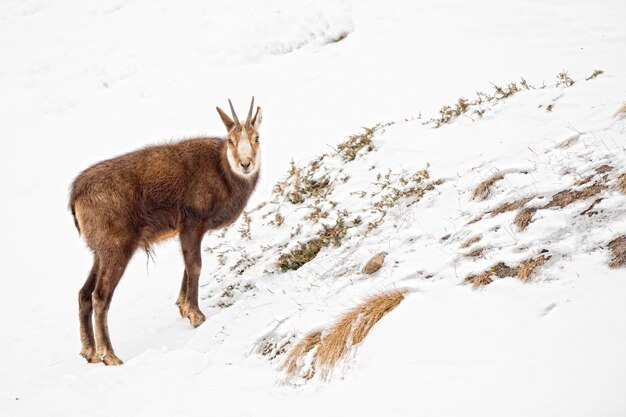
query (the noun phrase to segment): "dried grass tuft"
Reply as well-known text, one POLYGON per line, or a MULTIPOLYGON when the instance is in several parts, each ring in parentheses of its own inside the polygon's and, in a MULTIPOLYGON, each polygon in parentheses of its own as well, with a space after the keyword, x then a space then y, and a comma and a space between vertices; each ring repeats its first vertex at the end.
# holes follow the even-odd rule
POLYGON ((389 291, 372 297, 348 312, 326 332, 315 354, 314 362, 315 366, 320 372, 322 379, 328 379, 333 369, 351 350, 355 346, 362 342, 374 326, 381 318, 399 305, 404 298, 407 289, 389 291))
POLYGON ((482 239, 482 235, 477 235, 472 237, 467 240, 462 244, 462 248, 467 248, 475 243, 476 243, 482 239))
POLYGON ((288 377, 294 377, 300 374, 304 367, 304 357, 315 349, 310 367, 304 376, 305 380, 311 379, 318 371, 322 379, 327 380, 330 376, 335 366, 351 352, 354 347, 363 341, 377 322, 401 303, 408 289, 399 289, 385 292, 371 297, 345 314, 329 329, 323 333, 317 332, 310 333, 293 347, 282 366, 288 377))
POLYGON ((600 184, 596 183, 579 191, 569 190, 565 190, 555 194, 552 199, 544 208, 548 208, 555 207, 563 208, 571 204, 576 201, 580 200, 584 200, 594 196, 598 194, 607 188, 605 185, 600 184))
POLYGON ((523 208, 517 215, 514 220, 514 224, 521 230, 525 230, 532 220, 534 213, 538 210, 535 208, 523 208))
POLYGON ((626 194, 626 173, 621 175, 620 175, 617 182, 617 187, 622 193, 626 194))
POLYGON ((382 252, 375 255, 366 262, 361 271, 362 273, 370 275, 378 271, 382 266, 385 260, 385 258, 388 253, 386 252, 382 252))
MULTIPOLYGON (((282 369, 291 377, 298 375, 302 369, 304 356, 309 352, 320 344, 321 338, 321 333, 317 331, 308 334, 293 347, 289 353, 282 366, 282 369)), ((315 372, 312 367, 304 376, 305 379, 310 379, 314 376, 315 372)))
POLYGON ((613 268, 617 268, 626 265, 626 235, 623 235, 611 241, 608 245, 609 248, 612 252, 612 257, 609 263, 609 267, 613 268))
POLYGON ((493 175, 489 178, 478 185, 474 190, 472 195, 472 199, 477 200, 484 200, 489 196, 491 192, 491 188, 494 183, 504 178, 501 172, 493 175))
POLYGON ((626 117, 626 103, 625 103, 615 112, 614 117, 626 117))
POLYGON ((476 258, 482 256, 484 252, 485 248, 477 248, 464 255, 464 256, 472 258, 476 258))
POLYGON ((522 262, 520 264, 516 269, 516 276, 523 281, 528 281, 533 276, 537 269, 545 263, 551 257, 542 255, 540 257, 534 258, 529 259, 522 262))
POLYGON ((598 174, 602 174, 607 173, 613 170, 613 168, 611 165, 605 164, 601 166, 596 168, 595 170, 598 174))
POLYGON ((521 262, 517 267, 511 267, 502 262, 498 263, 490 269, 475 275, 469 275, 463 282, 470 284, 475 288, 478 288, 490 284, 493 280, 492 276, 494 275, 500 278, 511 277, 516 277, 525 282, 529 281, 535 274, 540 266, 544 265, 551 257, 543 254, 535 258, 531 258, 521 262))
POLYGON ((478 288, 489 284, 494 280, 491 278, 492 272, 490 271, 486 271, 476 275, 472 275, 468 276, 465 280, 466 283, 471 284, 474 288, 478 288))
POLYGON ((534 198, 534 196, 530 196, 525 198, 524 198, 510 202, 504 203, 499 206, 495 209, 491 211, 491 215, 496 215, 501 214, 508 211, 516 210, 522 207, 534 198))

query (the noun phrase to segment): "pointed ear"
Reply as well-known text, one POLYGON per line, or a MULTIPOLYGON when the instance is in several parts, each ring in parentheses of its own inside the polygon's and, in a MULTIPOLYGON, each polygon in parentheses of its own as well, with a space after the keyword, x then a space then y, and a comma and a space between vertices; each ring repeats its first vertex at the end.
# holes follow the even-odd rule
POLYGON ((257 107, 257 110, 255 115, 251 122, 255 129, 258 131, 260 127, 262 120, 262 111, 260 107, 257 107))
POLYGON ((216 108, 216 109, 219 114, 221 119, 225 126, 227 130, 227 132, 231 132, 230 131, 234 126, 235 125, 233 121, 221 108, 217 107, 216 108))

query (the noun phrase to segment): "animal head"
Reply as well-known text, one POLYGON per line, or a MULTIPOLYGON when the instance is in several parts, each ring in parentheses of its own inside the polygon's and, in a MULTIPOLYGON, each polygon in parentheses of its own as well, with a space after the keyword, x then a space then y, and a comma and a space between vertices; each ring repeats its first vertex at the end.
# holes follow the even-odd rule
POLYGON ((262 110, 258 106, 254 118, 252 116, 254 105, 254 98, 253 96, 245 124, 241 124, 236 114, 231 101, 228 99, 232 115, 231 119, 220 107, 216 108, 227 130, 227 159, 231 169, 236 174, 245 178, 253 175, 258 171, 260 164, 259 130, 262 120, 262 110))

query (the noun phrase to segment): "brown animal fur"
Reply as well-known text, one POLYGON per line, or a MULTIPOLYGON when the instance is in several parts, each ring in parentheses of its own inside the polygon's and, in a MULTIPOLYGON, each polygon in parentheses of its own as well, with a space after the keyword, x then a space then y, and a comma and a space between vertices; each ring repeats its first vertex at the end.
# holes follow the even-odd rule
POLYGON ((199 326, 206 319, 198 306, 198 283, 201 267, 201 242, 205 232, 229 225, 239 217, 256 185, 258 177, 258 129, 261 119, 260 108, 242 133, 237 129, 241 127, 217 108, 228 132, 228 138, 197 138, 161 145, 150 146, 94 165, 81 173, 72 184, 69 203, 77 228, 94 254, 93 268, 79 294, 79 313, 82 347, 81 354, 90 362, 104 361, 109 366, 123 363, 113 352, 108 332, 107 314, 113 293, 131 257, 138 248, 148 249, 156 242, 179 235, 185 266, 181 288, 177 302, 181 315, 188 318, 193 326, 199 326), (257 164, 251 175, 246 175, 237 150, 238 142, 246 133, 252 148, 251 164, 257 164), (91 320, 92 311, 95 319, 95 338, 91 320), (237 163, 234 167, 229 161, 228 152, 237 163))

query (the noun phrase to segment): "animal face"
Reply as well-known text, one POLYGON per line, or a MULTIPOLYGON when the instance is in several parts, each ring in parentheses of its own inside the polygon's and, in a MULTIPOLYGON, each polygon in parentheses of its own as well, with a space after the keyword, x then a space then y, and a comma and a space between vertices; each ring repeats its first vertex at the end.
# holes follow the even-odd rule
POLYGON ((244 177, 250 177, 258 171, 260 164, 260 150, 259 141, 260 137, 259 130, 262 119, 262 111, 259 106, 253 118, 252 115, 254 101, 253 97, 247 119, 244 125, 240 124, 231 102, 229 101, 232 115, 232 119, 222 110, 218 106, 217 110, 228 132, 227 137, 227 157, 230 167, 235 174, 244 177))

